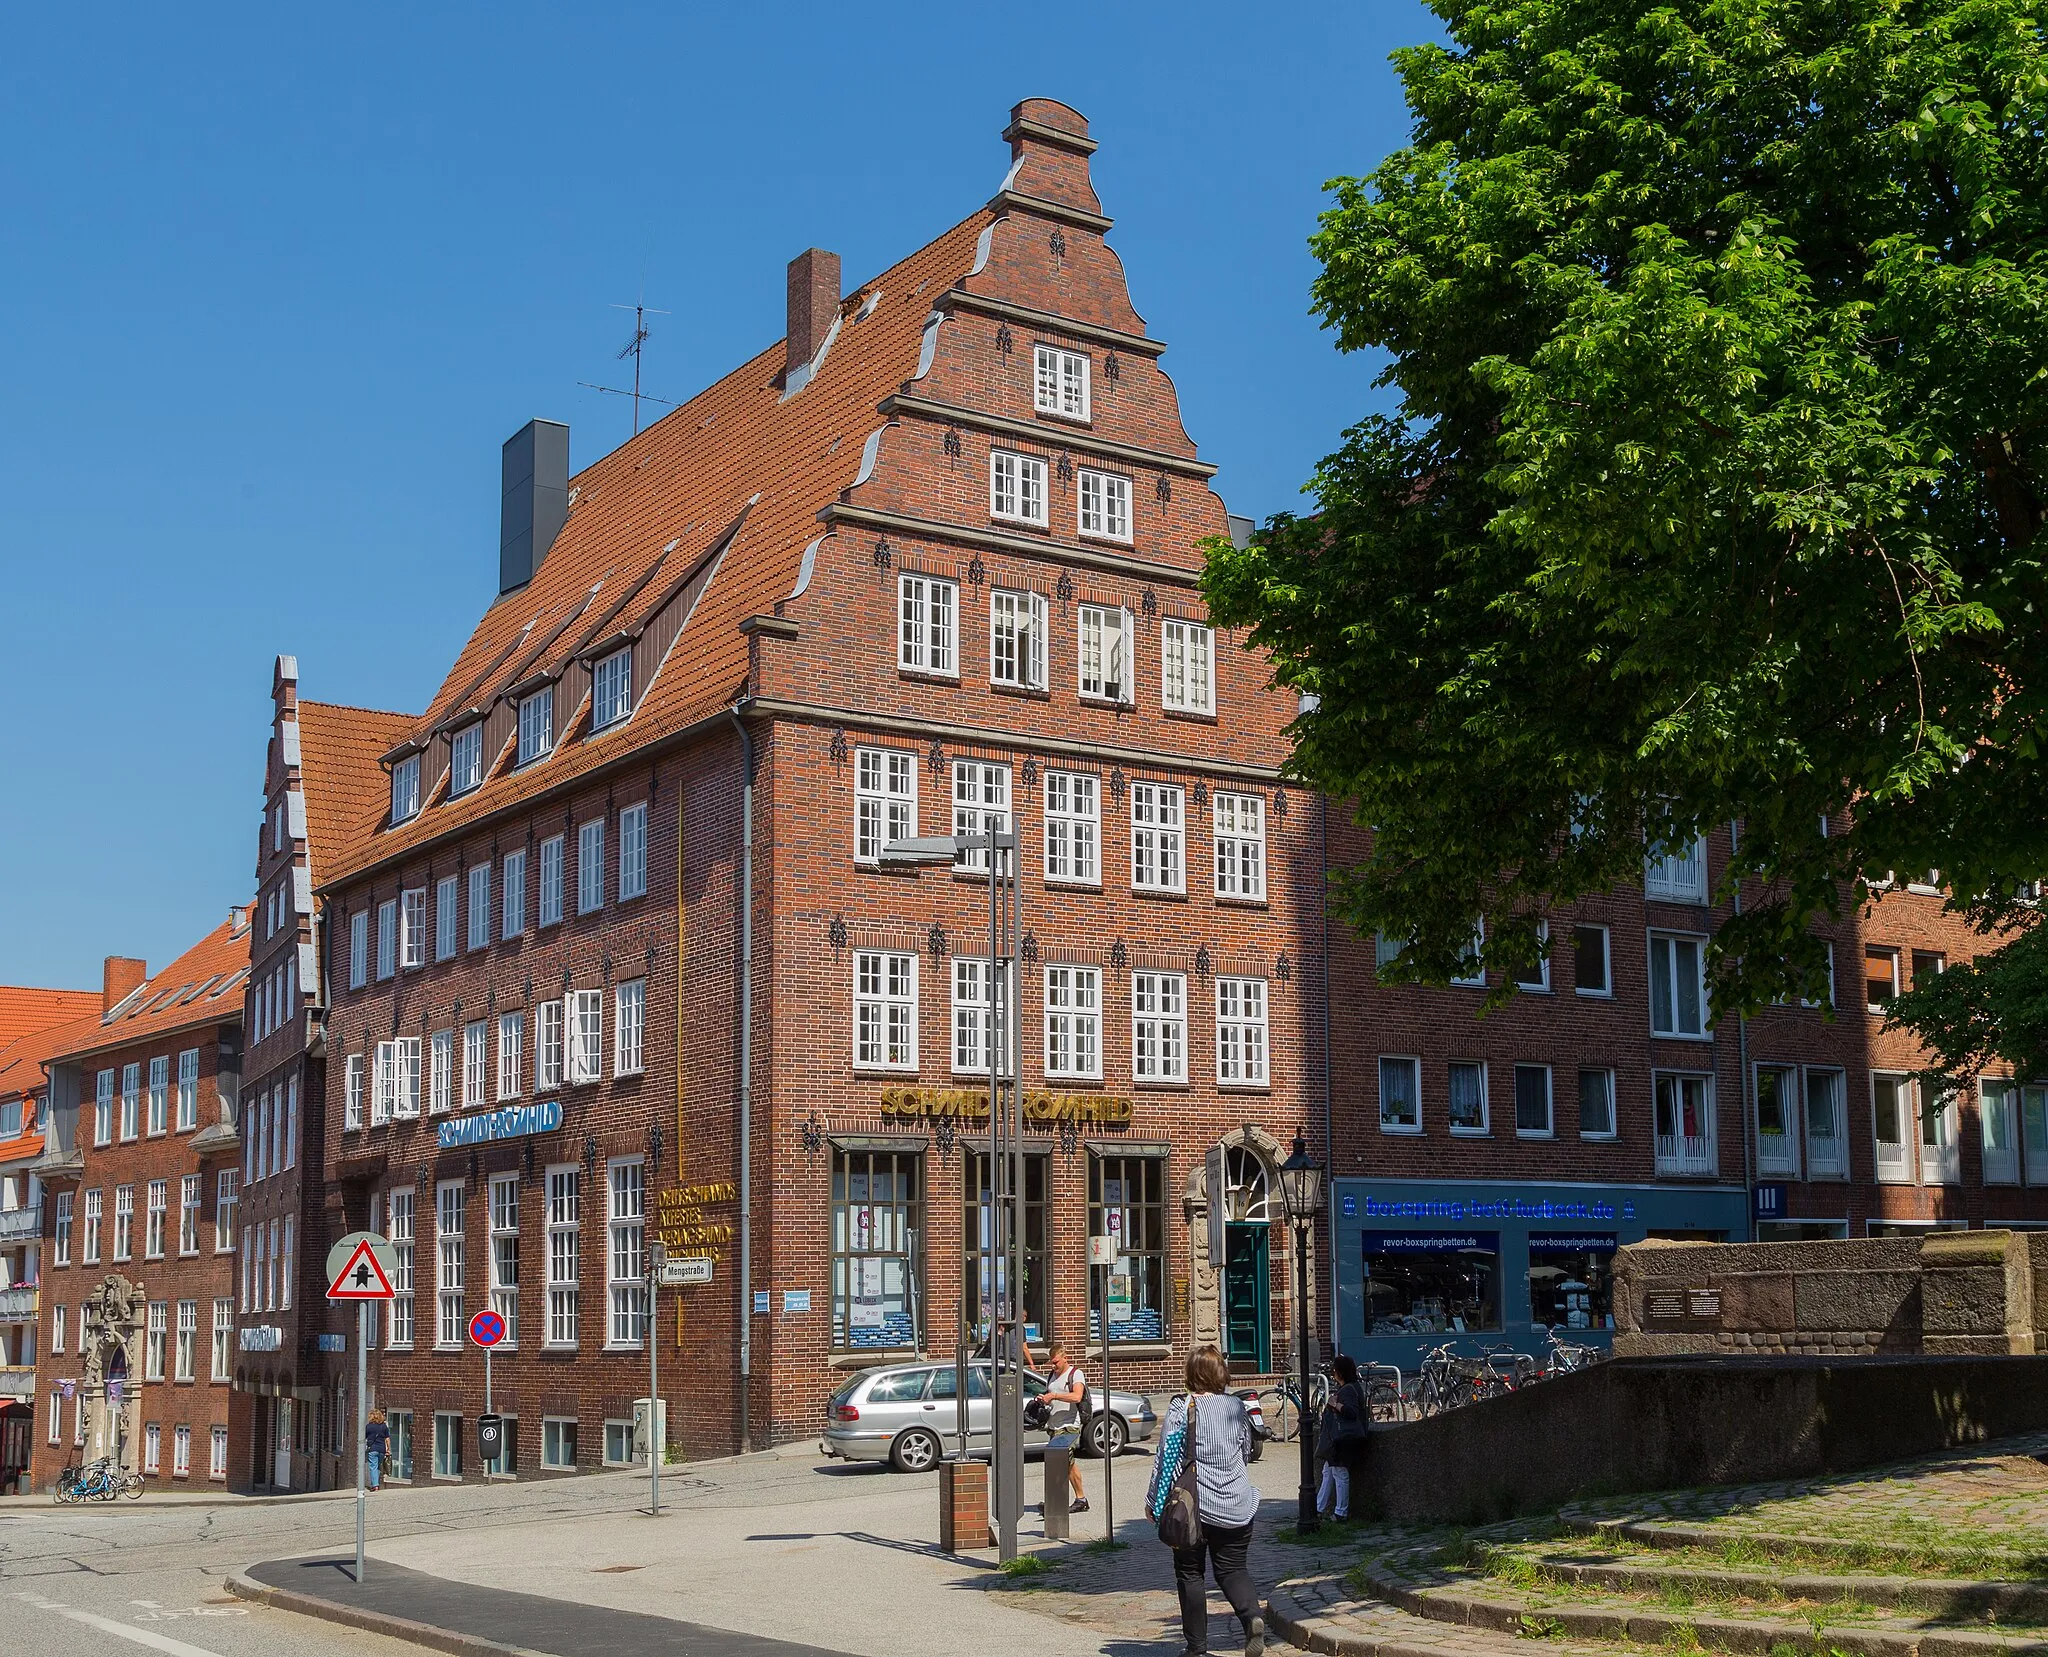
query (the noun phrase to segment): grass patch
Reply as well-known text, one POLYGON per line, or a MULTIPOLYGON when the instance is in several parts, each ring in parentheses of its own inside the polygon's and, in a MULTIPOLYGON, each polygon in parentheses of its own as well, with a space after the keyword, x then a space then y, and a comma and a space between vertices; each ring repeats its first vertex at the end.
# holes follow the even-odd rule
POLYGON ((1562 1639, 1566 1631, 1563 1622, 1557 1618, 1523 1614, 1518 1620, 1516 1631, 1518 1637, 1528 1639, 1562 1639))
POLYGON ((1054 1570, 1053 1564, 1039 1554, 1025 1554, 1001 1563, 998 1568, 1003 1577, 1012 1581, 1027 1580, 1048 1575, 1054 1570))
POLYGON ((1125 1550, 1129 1547, 1128 1543, 1109 1538, 1099 1538, 1086 1545, 1085 1552, 1093 1554, 1111 1553, 1125 1550))
POLYGON ((1679 1621, 1669 1631, 1663 1643, 1665 1649, 1677 1652, 1697 1653, 1704 1649, 1696 1628, 1690 1621, 1679 1621))

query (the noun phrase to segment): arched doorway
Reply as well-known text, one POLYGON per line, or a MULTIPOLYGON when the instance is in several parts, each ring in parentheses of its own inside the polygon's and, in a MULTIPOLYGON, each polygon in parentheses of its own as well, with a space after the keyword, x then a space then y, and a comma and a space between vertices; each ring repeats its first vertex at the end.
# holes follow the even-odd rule
POLYGON ((1272 1172, 1256 1148, 1240 1143, 1223 1147, 1223 1182, 1224 1258, 1219 1276, 1220 1347, 1234 1368, 1247 1368, 1262 1375, 1271 1369, 1271 1223, 1275 1216, 1272 1172))

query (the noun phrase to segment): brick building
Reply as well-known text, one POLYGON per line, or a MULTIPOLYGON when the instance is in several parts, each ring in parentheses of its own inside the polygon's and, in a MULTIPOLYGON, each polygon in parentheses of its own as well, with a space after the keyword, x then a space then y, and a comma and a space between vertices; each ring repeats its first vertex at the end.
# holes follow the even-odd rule
POLYGON ((26 1480, 33 1428, 39 1313, 41 1185, 31 1167, 43 1149, 42 1117, 46 1084, 43 1062, 67 1037, 74 1022, 99 1010, 96 993, 0 986, 0 1493, 9 1493, 26 1480))
POLYGON ((246 1125, 241 1147, 241 1222, 252 1269, 238 1284, 235 1388, 251 1396, 246 1457, 252 1486, 279 1489, 330 1488, 353 1480, 353 1332, 327 1323, 324 1262, 328 1246, 340 1234, 326 1200, 324 1119, 326 1082, 322 953, 316 937, 313 883, 326 851, 384 790, 377 758, 412 723, 403 716, 299 701, 296 659, 279 656, 272 683, 272 732, 266 749, 264 809, 258 836, 251 938, 252 972, 246 988, 246 1125), (288 1280, 269 1267, 273 1259, 292 1274, 288 1280))
MULTIPOLYGON (((2048 1089, 1987 1077, 1975 1095, 1932 1109, 1908 1074, 1923 1058, 1911 1039, 1881 1030, 1885 1001, 1922 975, 1969 958, 1982 941, 1944 907, 1937 876, 1895 884, 1865 909, 1824 928, 1834 963, 1835 1008, 1781 1005, 1746 1018, 1709 1022, 1703 976, 1705 943, 1731 912, 1710 900, 1731 851, 1725 829, 1677 856, 1647 858, 1642 886, 1609 892, 1553 919, 1551 958, 1499 1012, 1475 1017, 1488 977, 1446 990, 1379 984, 1376 946, 1340 934, 1333 952, 1333 1257, 1337 1270, 1335 1338, 1355 1356, 1407 1366, 1446 1336, 1485 1335, 1540 1351, 1540 1330, 1555 1323, 1599 1333, 1610 1327, 1613 1250, 1648 1237, 1741 1241, 1908 1234, 1937 1227, 2048 1225, 2048 1120, 2048 1089)), ((1346 827, 1334 840, 1337 856, 1360 855, 1360 831, 1346 827)))
POLYGON ((49 1058, 45 1146, 32 1167, 45 1195, 40 1222, 42 1335, 37 1371, 39 1425, 31 1470, 34 1485, 46 1488, 72 1459, 111 1455, 151 1484, 247 1480, 230 1459, 238 1185, 236 1117, 242 1065, 242 996, 249 969, 249 911, 236 906, 227 921, 152 977, 137 959, 107 958, 99 1014, 73 1026, 49 1058))
POLYGON ((1223 1335, 1255 1371, 1285 1355, 1289 1276, 1271 1169, 1289 1135, 1321 1118, 1317 809, 1277 779, 1291 705, 1235 640, 1210 629, 1195 588, 1202 539, 1229 527, 1126 286, 1089 178, 1087 124, 1063 105, 1031 100, 1012 112, 1009 171, 990 203, 901 263, 843 293, 837 258, 812 249, 789 268, 787 337, 572 480, 564 429, 537 422, 507 444, 499 593, 429 707, 383 753, 389 792, 317 878, 329 995, 325 1175, 344 1224, 386 1230, 401 1250, 402 1297, 381 1327, 374 1383, 402 1474, 467 1475, 483 1367, 463 1328, 487 1304, 515 1327, 495 1369, 512 1465, 524 1474, 623 1460, 647 1366, 638 1275, 648 1238, 714 1262, 711 1283, 662 1295, 656 1316, 672 1441, 697 1454, 812 1432, 840 1373, 902 1352, 947 1351, 978 1305, 988 890, 973 865, 901 874, 877 866, 884 840, 1005 819, 1024 844, 1027 1313, 1040 1339, 1100 1337, 1083 1263, 1091 1230, 1125 1239, 1107 1318, 1128 1381, 1166 1387, 1189 1340, 1223 1335), (1229 1270, 1211 1269, 1209 1164, 1227 1180, 1229 1270))

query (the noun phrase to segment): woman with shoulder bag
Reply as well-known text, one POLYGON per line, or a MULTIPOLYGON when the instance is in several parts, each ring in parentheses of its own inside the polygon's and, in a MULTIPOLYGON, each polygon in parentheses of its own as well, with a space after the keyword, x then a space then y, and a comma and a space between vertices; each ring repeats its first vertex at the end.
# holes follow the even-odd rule
POLYGON ((1340 1353, 1331 1364, 1337 1381, 1319 1423, 1318 1453, 1323 1464, 1317 1499, 1317 1510, 1341 1522, 1349 1519, 1352 1475, 1363 1462, 1368 1443, 1369 1411, 1354 1359, 1340 1353))
POLYGON ((1260 1498, 1246 1471, 1252 1433, 1244 1404, 1228 1392, 1228 1369, 1217 1347, 1207 1344, 1191 1353, 1186 1365, 1187 1395, 1172 1402, 1147 1499, 1147 1513, 1157 1521, 1161 1539, 1172 1548, 1184 1635, 1184 1657, 1207 1657, 1208 1613, 1204 1566, 1213 1568, 1215 1580, 1243 1627, 1245 1657, 1263 1657, 1266 1631, 1246 1559, 1260 1498))

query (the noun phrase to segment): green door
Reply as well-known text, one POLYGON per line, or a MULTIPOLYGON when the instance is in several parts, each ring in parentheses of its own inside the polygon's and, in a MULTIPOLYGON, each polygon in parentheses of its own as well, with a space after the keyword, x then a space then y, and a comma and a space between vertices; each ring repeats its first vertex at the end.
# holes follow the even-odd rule
POLYGON ((1269 1251, 1270 1227, 1264 1224, 1229 1223, 1226 1227, 1226 1257, 1222 1279, 1222 1321, 1225 1357, 1235 1366, 1247 1366, 1262 1375, 1270 1370, 1269 1251))

